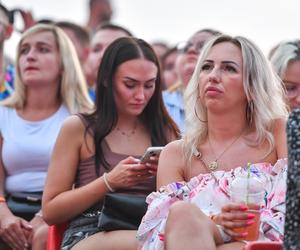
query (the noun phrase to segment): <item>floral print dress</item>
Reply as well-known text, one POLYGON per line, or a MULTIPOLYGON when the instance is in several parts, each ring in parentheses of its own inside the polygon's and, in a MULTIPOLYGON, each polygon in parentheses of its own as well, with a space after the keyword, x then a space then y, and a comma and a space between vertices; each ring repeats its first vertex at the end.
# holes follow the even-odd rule
POLYGON ((164 231, 170 206, 177 201, 181 200, 192 203, 199 207, 207 216, 220 213, 222 207, 230 202, 229 188, 233 180, 238 176, 251 173, 251 176, 258 178, 263 184, 265 192, 265 204, 261 211, 260 240, 273 241, 281 241, 283 237, 285 206, 287 160, 282 158, 273 166, 268 163, 261 163, 253 164, 247 167, 237 167, 228 172, 222 171, 206 174, 201 174, 193 178, 188 182, 176 182, 163 187, 159 191, 151 193, 147 198, 148 209, 142 221, 137 233, 137 238, 139 242, 139 249, 150 250, 164 249, 164 231))

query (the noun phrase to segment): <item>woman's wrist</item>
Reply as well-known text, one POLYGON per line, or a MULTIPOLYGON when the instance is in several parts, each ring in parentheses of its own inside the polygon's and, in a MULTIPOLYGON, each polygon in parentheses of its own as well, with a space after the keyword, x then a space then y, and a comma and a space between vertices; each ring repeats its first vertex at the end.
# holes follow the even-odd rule
POLYGON ((106 173, 103 174, 103 179, 105 184, 107 188, 110 192, 115 192, 115 190, 111 185, 109 181, 108 174, 106 173))

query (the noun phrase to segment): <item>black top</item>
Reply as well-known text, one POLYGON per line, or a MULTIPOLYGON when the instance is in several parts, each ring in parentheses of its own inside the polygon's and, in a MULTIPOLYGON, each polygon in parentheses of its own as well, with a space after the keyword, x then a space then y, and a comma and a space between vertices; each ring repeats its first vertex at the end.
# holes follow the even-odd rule
POLYGON ((285 222, 284 245, 284 249, 289 250, 300 249, 300 107, 291 113, 288 120, 287 127, 288 154, 288 172, 287 181, 286 216, 285 222))

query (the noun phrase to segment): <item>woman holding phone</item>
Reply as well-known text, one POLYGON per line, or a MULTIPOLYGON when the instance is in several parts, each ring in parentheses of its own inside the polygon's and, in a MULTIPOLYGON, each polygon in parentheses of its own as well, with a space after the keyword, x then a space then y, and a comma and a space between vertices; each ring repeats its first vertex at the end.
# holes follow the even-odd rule
POLYGON ((71 222, 65 234, 62 249, 136 249, 135 231, 115 231, 103 233, 97 228, 99 212, 102 206, 105 194, 109 192, 116 192, 140 194, 148 194, 155 189, 155 180, 158 157, 151 158, 147 163, 141 164, 139 158, 149 146, 163 146, 178 137, 178 130, 175 124, 168 115, 163 105, 161 93, 161 84, 159 64, 154 52, 150 46, 141 39, 129 38, 120 38, 111 44, 105 52, 98 73, 96 96, 96 110, 91 114, 81 114, 71 117, 65 121, 58 137, 50 165, 46 185, 43 201, 43 211, 45 220, 50 224, 55 224, 65 222, 71 222))

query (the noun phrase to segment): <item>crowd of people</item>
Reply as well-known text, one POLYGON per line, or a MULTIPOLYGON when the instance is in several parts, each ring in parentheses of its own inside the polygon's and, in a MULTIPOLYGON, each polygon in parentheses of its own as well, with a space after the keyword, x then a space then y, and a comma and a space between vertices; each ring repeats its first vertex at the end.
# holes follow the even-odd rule
POLYGON ((184 42, 171 47, 161 42, 149 42, 137 37, 126 28, 111 22, 112 10, 109 0, 89 0, 90 14, 86 27, 64 20, 56 21, 45 19, 36 21, 29 12, 19 10, 24 18, 24 28, 18 45, 16 59, 8 58, 4 46, 14 30, 14 12, 0 4, 0 240, 0 249, 35 250, 46 250, 49 225, 66 224, 61 246, 62 250, 101 249, 172 249, 197 249, 212 250, 241 249, 249 243, 247 228, 255 223, 255 215, 247 200, 246 204, 233 201, 232 188, 242 175, 246 179, 249 187, 249 179, 259 181, 255 191, 265 194, 260 209, 258 241, 282 241, 285 249, 300 249, 299 180, 299 146, 300 66, 300 40, 284 41, 277 44, 266 57, 254 42, 242 36, 233 37, 212 28, 199 29, 184 42), (137 228, 105 231, 99 226, 106 197, 110 193, 146 196, 147 210, 137 228), (140 159, 148 147, 164 146, 160 155, 153 155, 144 163, 140 159))

